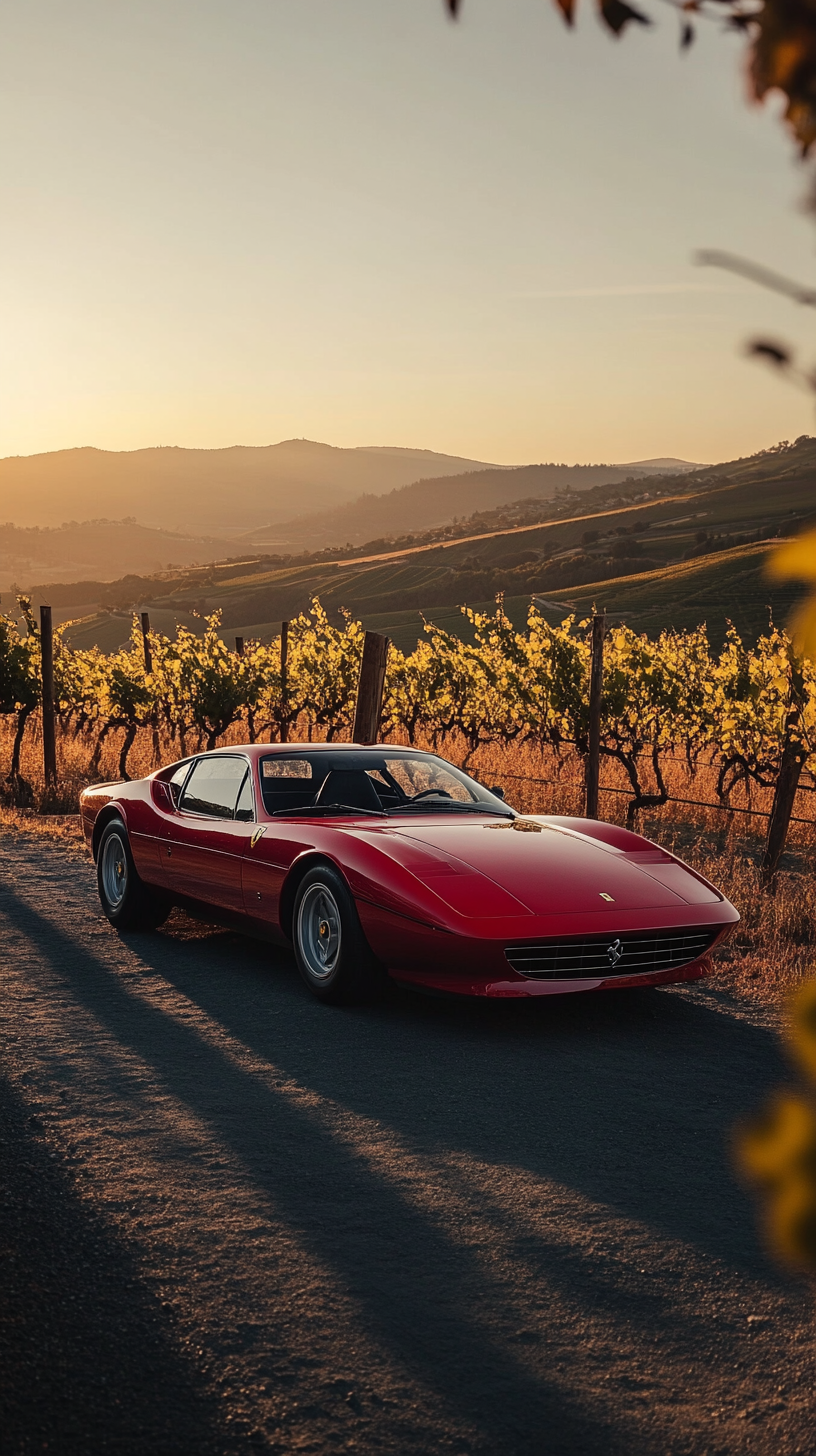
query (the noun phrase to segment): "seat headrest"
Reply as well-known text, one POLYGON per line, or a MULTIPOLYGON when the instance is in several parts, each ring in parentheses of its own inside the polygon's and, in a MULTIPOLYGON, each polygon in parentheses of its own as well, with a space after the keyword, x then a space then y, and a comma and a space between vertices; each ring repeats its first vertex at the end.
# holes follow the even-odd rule
POLYGON ((343 804, 354 808, 380 810, 382 806, 373 781, 363 770, 353 769, 333 769, 328 773, 315 798, 314 804, 343 804))

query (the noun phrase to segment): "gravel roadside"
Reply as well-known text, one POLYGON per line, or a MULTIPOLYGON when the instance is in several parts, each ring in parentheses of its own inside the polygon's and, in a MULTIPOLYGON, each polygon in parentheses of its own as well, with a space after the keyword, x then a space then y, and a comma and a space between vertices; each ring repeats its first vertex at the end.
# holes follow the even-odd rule
POLYGON ((91 867, 71 851, 11 831, 0 835, 0 1152, 0 1450, 4 1453, 123 1453, 442 1452, 497 1456, 615 1453, 814 1453, 814 1310, 810 1291, 776 1271, 757 1244, 753 1208, 729 1170, 731 1127, 786 1076, 771 1013, 739 1004, 713 988, 570 998, 544 1005, 463 1005, 396 995, 380 1007, 337 1011, 314 1003, 284 954, 177 915, 157 934, 119 938, 99 913, 91 867))

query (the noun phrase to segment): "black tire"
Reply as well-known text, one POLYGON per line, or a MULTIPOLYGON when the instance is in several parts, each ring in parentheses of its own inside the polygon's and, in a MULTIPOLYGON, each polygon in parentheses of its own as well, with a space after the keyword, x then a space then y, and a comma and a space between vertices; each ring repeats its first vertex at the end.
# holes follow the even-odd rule
POLYGON ((330 865, 319 865, 308 871, 297 888, 293 911, 292 936, 298 969, 307 986, 319 1000, 334 1004, 352 1004, 377 998, 387 978, 366 941, 352 895, 343 877, 330 865))
POLYGON ((105 825, 100 838, 97 855, 97 879, 99 895, 103 910, 110 923, 120 930, 153 930, 166 920, 173 906, 168 898, 142 881, 135 866, 125 825, 121 819, 115 817, 105 825))

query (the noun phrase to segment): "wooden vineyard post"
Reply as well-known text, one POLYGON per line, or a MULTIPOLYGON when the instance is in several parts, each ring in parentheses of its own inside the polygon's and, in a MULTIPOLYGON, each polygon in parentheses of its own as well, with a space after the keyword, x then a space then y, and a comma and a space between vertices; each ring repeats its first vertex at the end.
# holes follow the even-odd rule
POLYGON ((603 648, 605 632, 605 613, 594 615, 592 620, 588 739, 588 751, 585 774, 585 817, 593 819, 599 818, 600 725, 603 684, 603 648))
POLYGON ((376 633, 365 631, 352 736, 352 742, 363 744, 376 744, 379 732, 385 677, 390 640, 386 637, 376 633))
POLYGON ((244 638, 241 636, 235 636, 235 652, 238 657, 243 657, 244 653, 244 638))
POLYGON ((795 710, 788 717, 785 740, 781 757, 780 770, 775 789, 764 856, 761 867, 761 880, 764 887, 775 891, 779 862, 783 853, 800 778, 807 752, 801 743, 794 740, 790 731, 798 724, 799 712, 795 710))
POLYGON ((51 606, 43 604, 40 609, 41 664, 42 678, 42 730, 44 775, 46 788, 55 788, 57 777, 55 723, 53 636, 52 611, 51 606))
POLYGON ((288 693, 288 645, 289 621, 284 621, 281 625, 280 654, 280 743, 288 742, 288 723, 286 719, 286 708, 288 693))
POLYGON ((145 673, 152 673, 152 655, 149 637, 150 629, 150 621, 148 612, 144 611, 140 614, 141 628, 143 640, 144 663, 145 673))

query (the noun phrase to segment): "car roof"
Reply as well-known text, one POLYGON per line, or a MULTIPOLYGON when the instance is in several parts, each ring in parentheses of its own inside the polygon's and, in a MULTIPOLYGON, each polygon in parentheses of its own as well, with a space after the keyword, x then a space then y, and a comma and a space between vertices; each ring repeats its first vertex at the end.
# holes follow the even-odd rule
MULTIPOLYGON (((314 743, 294 742, 296 743, 246 744, 227 745, 207 751, 211 754, 229 755, 238 753, 257 757, 273 755, 296 755, 330 753, 359 752, 388 753, 394 756, 402 754, 412 756, 424 755, 439 757, 428 750, 412 748, 405 745, 341 743, 322 742, 314 743)), ((194 754, 189 757, 200 757, 206 754, 194 754)))

